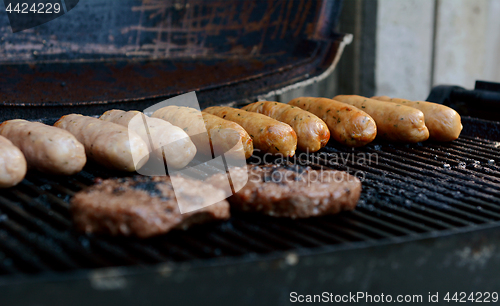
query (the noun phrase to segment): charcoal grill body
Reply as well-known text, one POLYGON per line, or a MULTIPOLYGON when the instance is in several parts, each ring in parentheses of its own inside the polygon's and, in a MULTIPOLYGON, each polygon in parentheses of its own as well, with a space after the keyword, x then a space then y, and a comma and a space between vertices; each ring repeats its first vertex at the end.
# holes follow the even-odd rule
MULTIPOLYGON (((426 300, 428 292, 494 291, 499 281, 500 193, 499 122, 463 117, 464 130, 460 139, 448 144, 428 142, 410 145, 395 145, 377 141, 365 147, 351 150, 332 141, 319 153, 297 156, 292 162, 367 174, 357 210, 332 216, 299 220, 275 219, 270 217, 234 213, 230 221, 203 225, 145 240, 80 234, 73 229, 68 201, 74 193, 91 184, 96 177, 116 177, 124 174, 105 171, 91 164, 75 177, 63 178, 31 173, 18 187, 0 191, 0 305, 86 305, 105 302, 126 305, 151 304, 290 305, 290 293, 307 294, 366 292, 373 294, 421 294, 426 300), (378 164, 331 163, 333 154, 378 154, 378 164)), ((230 103, 239 106, 277 89, 321 79, 332 70, 350 36, 331 33, 340 9, 340 1, 255 1, 237 1, 236 7, 225 1, 189 1, 193 6, 187 7, 184 2, 152 1, 123 1, 123 7, 107 7, 123 18, 109 23, 114 42, 106 34, 95 39, 100 45, 88 50, 82 37, 62 35, 69 29, 63 17, 73 16, 76 33, 84 30, 86 12, 78 11, 80 4, 96 16, 103 12, 92 10, 101 0, 83 1, 69 13, 22 36, 6 38, 14 44, 29 40, 44 45, 39 53, 8 54, 12 60, 0 62, 0 120, 18 117, 39 120, 51 124, 61 115, 74 112, 96 116, 111 108, 142 109, 162 100, 186 91, 196 90, 202 106, 230 103), (52 41, 43 35, 58 31, 57 46, 72 45, 78 52, 58 53, 43 44, 52 41), (191 40, 167 40, 174 30, 192 33, 191 40), (183 18, 172 20, 174 10, 189 21, 199 17, 205 22, 187 28, 183 18), (162 24, 170 27, 154 45, 162 24), (281 27, 288 14, 291 27, 281 27), (248 16, 235 17, 247 7, 248 16), (159 9, 151 9, 150 3, 161 4, 159 9), (234 16, 227 20, 216 16, 234 16), (214 78, 204 76, 215 71, 214 78), (172 47, 183 45, 180 51, 172 47), (247 20, 243 27, 239 20, 247 20)))
MULTIPOLYGON (((500 278, 497 272, 500 267, 500 257, 496 251, 500 242, 500 230, 497 224, 477 227, 473 230, 458 230, 422 235, 418 237, 377 242, 376 244, 360 243, 342 247, 328 247, 312 250, 298 250, 281 254, 235 259, 216 260, 178 265, 164 264, 146 268, 113 268, 91 271, 80 271, 65 275, 37 276, 26 279, 10 280, 8 285, 0 283, 0 290, 3 305, 67 305, 68 301, 75 305, 99 304, 105 301, 127 305, 197 305, 201 304, 234 305, 290 305, 290 293, 321 295, 326 292, 341 296, 363 292, 375 295, 391 295, 395 299, 397 295, 422 295, 425 305, 429 294, 439 293, 440 303, 447 292, 497 292, 500 278)), ((358 305, 369 305, 366 300, 360 299, 358 305)))
MULTIPOLYGON (((356 210, 333 216, 298 220, 278 219, 256 215, 235 213, 228 222, 204 225, 146 240, 83 235, 72 230, 67 201, 73 192, 92 183, 93 177, 120 175, 89 167, 77 176, 69 179, 31 175, 19 186, 0 195, 0 249, 4 257, 0 267, 0 293, 3 305, 63 305, 69 303, 86 305, 106 300, 126 305, 170 303, 174 304, 215 303, 222 305, 289 305, 291 291, 300 294, 347 294, 359 291, 374 294, 420 294, 427 298, 428 293, 495 291, 499 280, 500 257, 497 251, 500 235, 500 212, 498 152, 499 133, 490 133, 491 140, 477 137, 485 133, 484 127, 500 127, 500 123, 463 117, 464 131, 459 140, 446 144, 432 142, 413 145, 395 145, 378 141, 354 152, 377 152, 379 157, 378 163, 368 167, 350 162, 345 165, 330 164, 330 168, 350 171, 361 170, 366 172, 361 199, 356 210)), ((324 155, 303 155, 293 162, 310 161, 311 166, 325 166, 324 155)), ((348 152, 352 150, 330 142, 324 152, 348 152)))

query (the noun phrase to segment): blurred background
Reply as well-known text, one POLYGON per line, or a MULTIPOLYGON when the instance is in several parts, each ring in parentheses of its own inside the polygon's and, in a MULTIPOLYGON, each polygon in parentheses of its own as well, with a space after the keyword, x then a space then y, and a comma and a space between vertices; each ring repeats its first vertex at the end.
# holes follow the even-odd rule
POLYGON ((286 93, 281 98, 284 102, 293 97, 304 95, 321 96, 332 96, 336 94, 385 95, 416 100, 425 100, 433 86, 445 84, 456 85, 472 89, 476 80, 500 81, 500 0, 344 0, 338 31, 355 34, 353 42, 347 46, 336 70, 328 79, 313 85, 286 93))

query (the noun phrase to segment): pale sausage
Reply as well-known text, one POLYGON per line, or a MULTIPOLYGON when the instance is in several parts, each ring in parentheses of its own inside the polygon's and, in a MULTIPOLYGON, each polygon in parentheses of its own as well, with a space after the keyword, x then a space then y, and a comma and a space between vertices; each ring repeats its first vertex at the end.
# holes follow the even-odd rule
POLYGON ((149 157, 149 153, 147 145, 138 134, 122 126, 114 123, 108 122, 91 117, 75 114, 71 114, 61 117, 55 124, 55 126, 68 131, 76 137, 84 146, 88 157, 108 168, 127 171, 131 172, 141 168, 147 161, 149 157))
POLYGON ((85 150, 82 144, 69 132, 37 122, 32 122, 18 119, 3 122, 0 126, 0 134, 8 139, 23 152, 29 168, 36 169, 42 172, 59 175, 72 175, 80 172, 86 163, 86 159, 85 150))
POLYGON ((158 157, 162 159, 164 154, 165 160, 169 166, 179 169, 184 167, 193 159, 196 154, 196 148, 188 135, 181 128, 174 126, 167 121, 156 118, 151 118, 138 111, 133 111, 111 110, 104 113, 99 119, 106 121, 115 123, 124 126, 137 133, 147 144, 149 152, 154 152, 158 157))
POLYGON ((0 188, 8 188, 16 185, 23 180, 26 174, 27 170, 27 163, 23 154, 20 149, 13 145, 11 141, 4 137, 0 135, 0 188))

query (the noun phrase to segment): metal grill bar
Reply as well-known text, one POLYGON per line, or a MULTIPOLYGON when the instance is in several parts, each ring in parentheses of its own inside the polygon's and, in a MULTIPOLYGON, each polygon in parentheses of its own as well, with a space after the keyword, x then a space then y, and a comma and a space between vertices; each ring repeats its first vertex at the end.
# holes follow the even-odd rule
POLYGON ((356 228, 355 222, 346 223, 346 220, 342 218, 334 218, 333 220, 329 219, 325 220, 325 218, 320 218, 317 222, 322 228, 333 231, 338 235, 341 235, 354 242, 359 241, 373 241, 375 235, 375 238, 382 238, 388 234, 370 226, 361 224, 361 228, 356 228), (364 234, 366 231, 368 235, 364 234))
POLYGON ((359 242, 375 243, 381 239, 387 240, 409 236, 416 237, 420 234, 463 227, 474 227, 479 224, 500 222, 500 151, 498 143, 465 135, 450 144, 427 143, 412 145, 397 145, 378 143, 354 150, 331 144, 319 153, 298 156, 291 162, 348 171, 352 174, 360 171, 364 174, 363 193, 355 211, 332 216, 298 220, 278 219, 254 214, 234 213, 230 221, 194 227, 187 231, 175 231, 165 235, 144 240, 131 238, 84 235, 73 230, 69 201, 76 192, 92 184, 96 177, 119 176, 123 174, 106 172, 91 165, 84 171, 70 178, 55 177, 32 173, 16 188, 0 191, 0 275, 26 274, 123 265, 143 266, 163 262, 177 262, 199 260, 218 257, 246 256, 304 248, 312 248, 328 245, 349 245, 359 242), (360 163, 358 157, 340 162, 334 156, 349 153, 376 154, 378 163, 360 163))
MULTIPOLYGON (((379 190, 378 193, 391 195, 391 201, 398 200, 402 202, 403 206, 407 206, 405 202, 410 200, 408 199, 404 200, 396 195, 400 189, 394 186, 393 182, 389 179, 383 176, 378 176, 367 172, 366 175, 367 179, 364 184, 379 190), (380 186, 381 181, 386 184, 380 186)), ((455 217, 440 212, 430 208, 426 208, 426 206, 420 206, 416 203, 412 203, 413 208, 419 209, 426 214, 432 213, 434 218, 438 219, 443 218, 449 220, 451 220, 454 225, 457 226, 471 225, 471 223, 455 217)), ((434 206, 443 206, 437 202, 417 198, 412 200, 419 202, 423 202, 424 205, 430 204, 434 204, 434 206)), ((407 184, 405 179, 400 179, 397 183, 408 187, 412 187, 411 185, 407 184)), ((353 168, 357 168, 362 170, 373 171, 373 170, 366 167, 351 165, 353 168)), ((341 170, 349 170, 345 168, 341 170)), ((425 191, 423 189, 417 191, 425 191)))

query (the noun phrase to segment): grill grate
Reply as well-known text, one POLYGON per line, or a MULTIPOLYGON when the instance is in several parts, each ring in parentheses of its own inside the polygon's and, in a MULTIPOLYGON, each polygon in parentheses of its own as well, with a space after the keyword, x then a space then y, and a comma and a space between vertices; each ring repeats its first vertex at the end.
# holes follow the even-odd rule
POLYGON ((94 177, 110 175, 90 167, 70 179, 31 173, 18 187, 0 191, 0 275, 31 274, 52 271, 65 271, 124 265, 144 266, 162 262, 178 262, 238 256, 254 256, 273 252, 330 245, 347 246, 359 242, 374 243, 378 241, 435 232, 496 222, 500 221, 500 151, 496 142, 464 135, 450 144, 427 143, 412 145, 397 145, 377 143, 353 150, 331 144, 320 152, 312 154, 298 154, 291 162, 349 171, 352 175, 359 171, 364 173, 363 191, 356 210, 335 215, 301 220, 277 219, 258 215, 235 213, 228 222, 197 226, 185 231, 175 231, 165 235, 144 240, 131 238, 83 235, 73 230, 68 202, 74 193, 92 184, 94 177), (379 157, 377 162, 361 163, 360 153, 379 157), (339 161, 337 157, 350 154, 348 160, 339 161))

